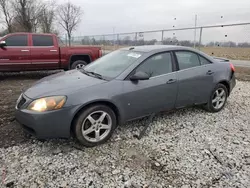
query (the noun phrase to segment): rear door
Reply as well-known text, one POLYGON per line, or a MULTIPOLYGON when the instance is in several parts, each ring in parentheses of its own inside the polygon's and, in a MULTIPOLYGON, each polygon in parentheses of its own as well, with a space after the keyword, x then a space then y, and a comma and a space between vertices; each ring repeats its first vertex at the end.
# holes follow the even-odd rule
POLYGON ((58 44, 57 43, 56 38, 51 35, 46 35, 32 34, 32 41, 31 54, 32 66, 36 68, 37 69, 52 69, 59 68, 59 61, 60 61, 58 44))
POLYGON ((174 108, 176 99, 177 91, 177 83, 176 72, 173 71, 173 55, 169 52, 165 52, 163 53, 157 54, 150 57, 140 64, 131 74, 132 75, 136 72, 140 71, 146 73, 151 76, 149 80, 141 80, 137 82, 130 81, 129 79, 124 81, 123 86, 124 90, 124 94, 120 96, 124 107, 126 112, 130 112, 126 114, 126 119, 133 119, 137 117, 148 115, 152 113, 170 109, 174 108))
POLYGON ((28 44, 28 34, 13 34, 15 35, 10 35, 0 40, 6 42, 6 46, 1 48, 0 49, 0 70, 12 71, 17 70, 25 70, 29 69, 31 64, 30 55, 30 48, 28 44))
POLYGON ((179 70, 177 71, 178 87, 178 92, 176 104, 176 108, 179 108, 195 104, 201 104, 207 102, 212 90, 213 86, 213 79, 214 67, 212 63, 211 63, 202 56, 193 52, 189 51, 175 51, 175 55, 178 63, 179 70))

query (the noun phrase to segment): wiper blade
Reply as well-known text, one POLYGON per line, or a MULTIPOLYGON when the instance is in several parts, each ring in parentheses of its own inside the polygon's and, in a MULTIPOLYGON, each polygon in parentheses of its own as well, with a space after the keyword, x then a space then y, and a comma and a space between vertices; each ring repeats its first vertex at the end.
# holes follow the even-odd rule
POLYGON ((96 76, 99 77, 103 78, 101 77, 103 76, 99 74, 94 72, 88 71, 86 71, 86 72, 96 76))
POLYGON ((91 74, 92 75, 100 79, 101 79, 105 80, 102 75, 99 74, 91 71, 87 71, 83 69, 82 70, 83 72, 89 75, 91 74))
POLYGON ((78 71, 83 72, 85 74, 87 74, 87 72, 83 69, 78 69, 78 71))

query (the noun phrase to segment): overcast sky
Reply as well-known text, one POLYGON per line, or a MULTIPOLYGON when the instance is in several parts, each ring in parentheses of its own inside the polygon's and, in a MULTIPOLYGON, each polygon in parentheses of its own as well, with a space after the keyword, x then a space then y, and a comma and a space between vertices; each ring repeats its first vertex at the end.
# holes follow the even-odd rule
MULTIPOLYGON (((171 28, 190 27, 194 26, 195 14, 198 14, 198 26, 207 25, 246 22, 250 22, 250 0, 171 0, 173 1, 165 0, 69 0, 74 4, 81 6, 84 12, 81 23, 73 35, 94 35, 112 33, 114 27, 116 33, 121 32, 139 31, 148 30, 166 29, 171 28)), ((237 42, 246 41, 250 42, 250 26, 238 26, 240 27, 228 28, 223 28, 204 30, 203 36, 204 41, 213 40, 233 40, 237 42)), ((188 39, 193 36, 194 31, 183 31, 169 32, 165 33, 165 37, 172 37, 174 34, 177 38, 188 39)), ((143 37, 150 38, 155 38, 160 39, 160 34, 148 34, 143 37)), ((58 3, 68 2, 68 0, 57 0, 58 3)))

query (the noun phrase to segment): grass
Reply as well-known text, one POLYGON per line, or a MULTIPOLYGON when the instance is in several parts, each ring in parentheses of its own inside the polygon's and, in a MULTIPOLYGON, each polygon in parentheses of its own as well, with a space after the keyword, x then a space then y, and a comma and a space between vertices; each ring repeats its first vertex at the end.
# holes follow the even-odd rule
POLYGON ((207 54, 212 56, 228 58, 228 59, 237 60, 250 60, 250 48, 239 48, 233 47, 235 48, 225 47, 204 47, 200 50, 207 54))
MULTIPOLYGON (((228 59, 237 60, 249 60, 250 62, 250 48, 245 48, 227 47, 202 47, 201 50, 202 51, 207 54, 212 56, 228 58, 228 59)), ((105 45, 101 46, 103 50, 108 50, 112 51, 127 46, 103 46, 105 45)))

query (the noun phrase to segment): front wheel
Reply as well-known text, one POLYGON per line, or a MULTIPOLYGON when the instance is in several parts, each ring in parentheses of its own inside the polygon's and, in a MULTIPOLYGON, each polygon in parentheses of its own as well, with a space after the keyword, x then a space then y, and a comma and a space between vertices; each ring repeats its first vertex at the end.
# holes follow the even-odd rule
POLYGON ((75 123, 74 129, 75 135, 78 141, 85 146, 90 147, 96 146, 105 143, 112 135, 112 134, 116 127, 116 118, 115 114, 112 109, 104 105, 94 105, 84 110, 78 117, 75 123))
POLYGON ((212 112, 218 112, 222 110, 226 103, 228 95, 228 91, 225 85, 221 84, 218 84, 213 91, 207 104, 204 106, 207 111, 212 112))

